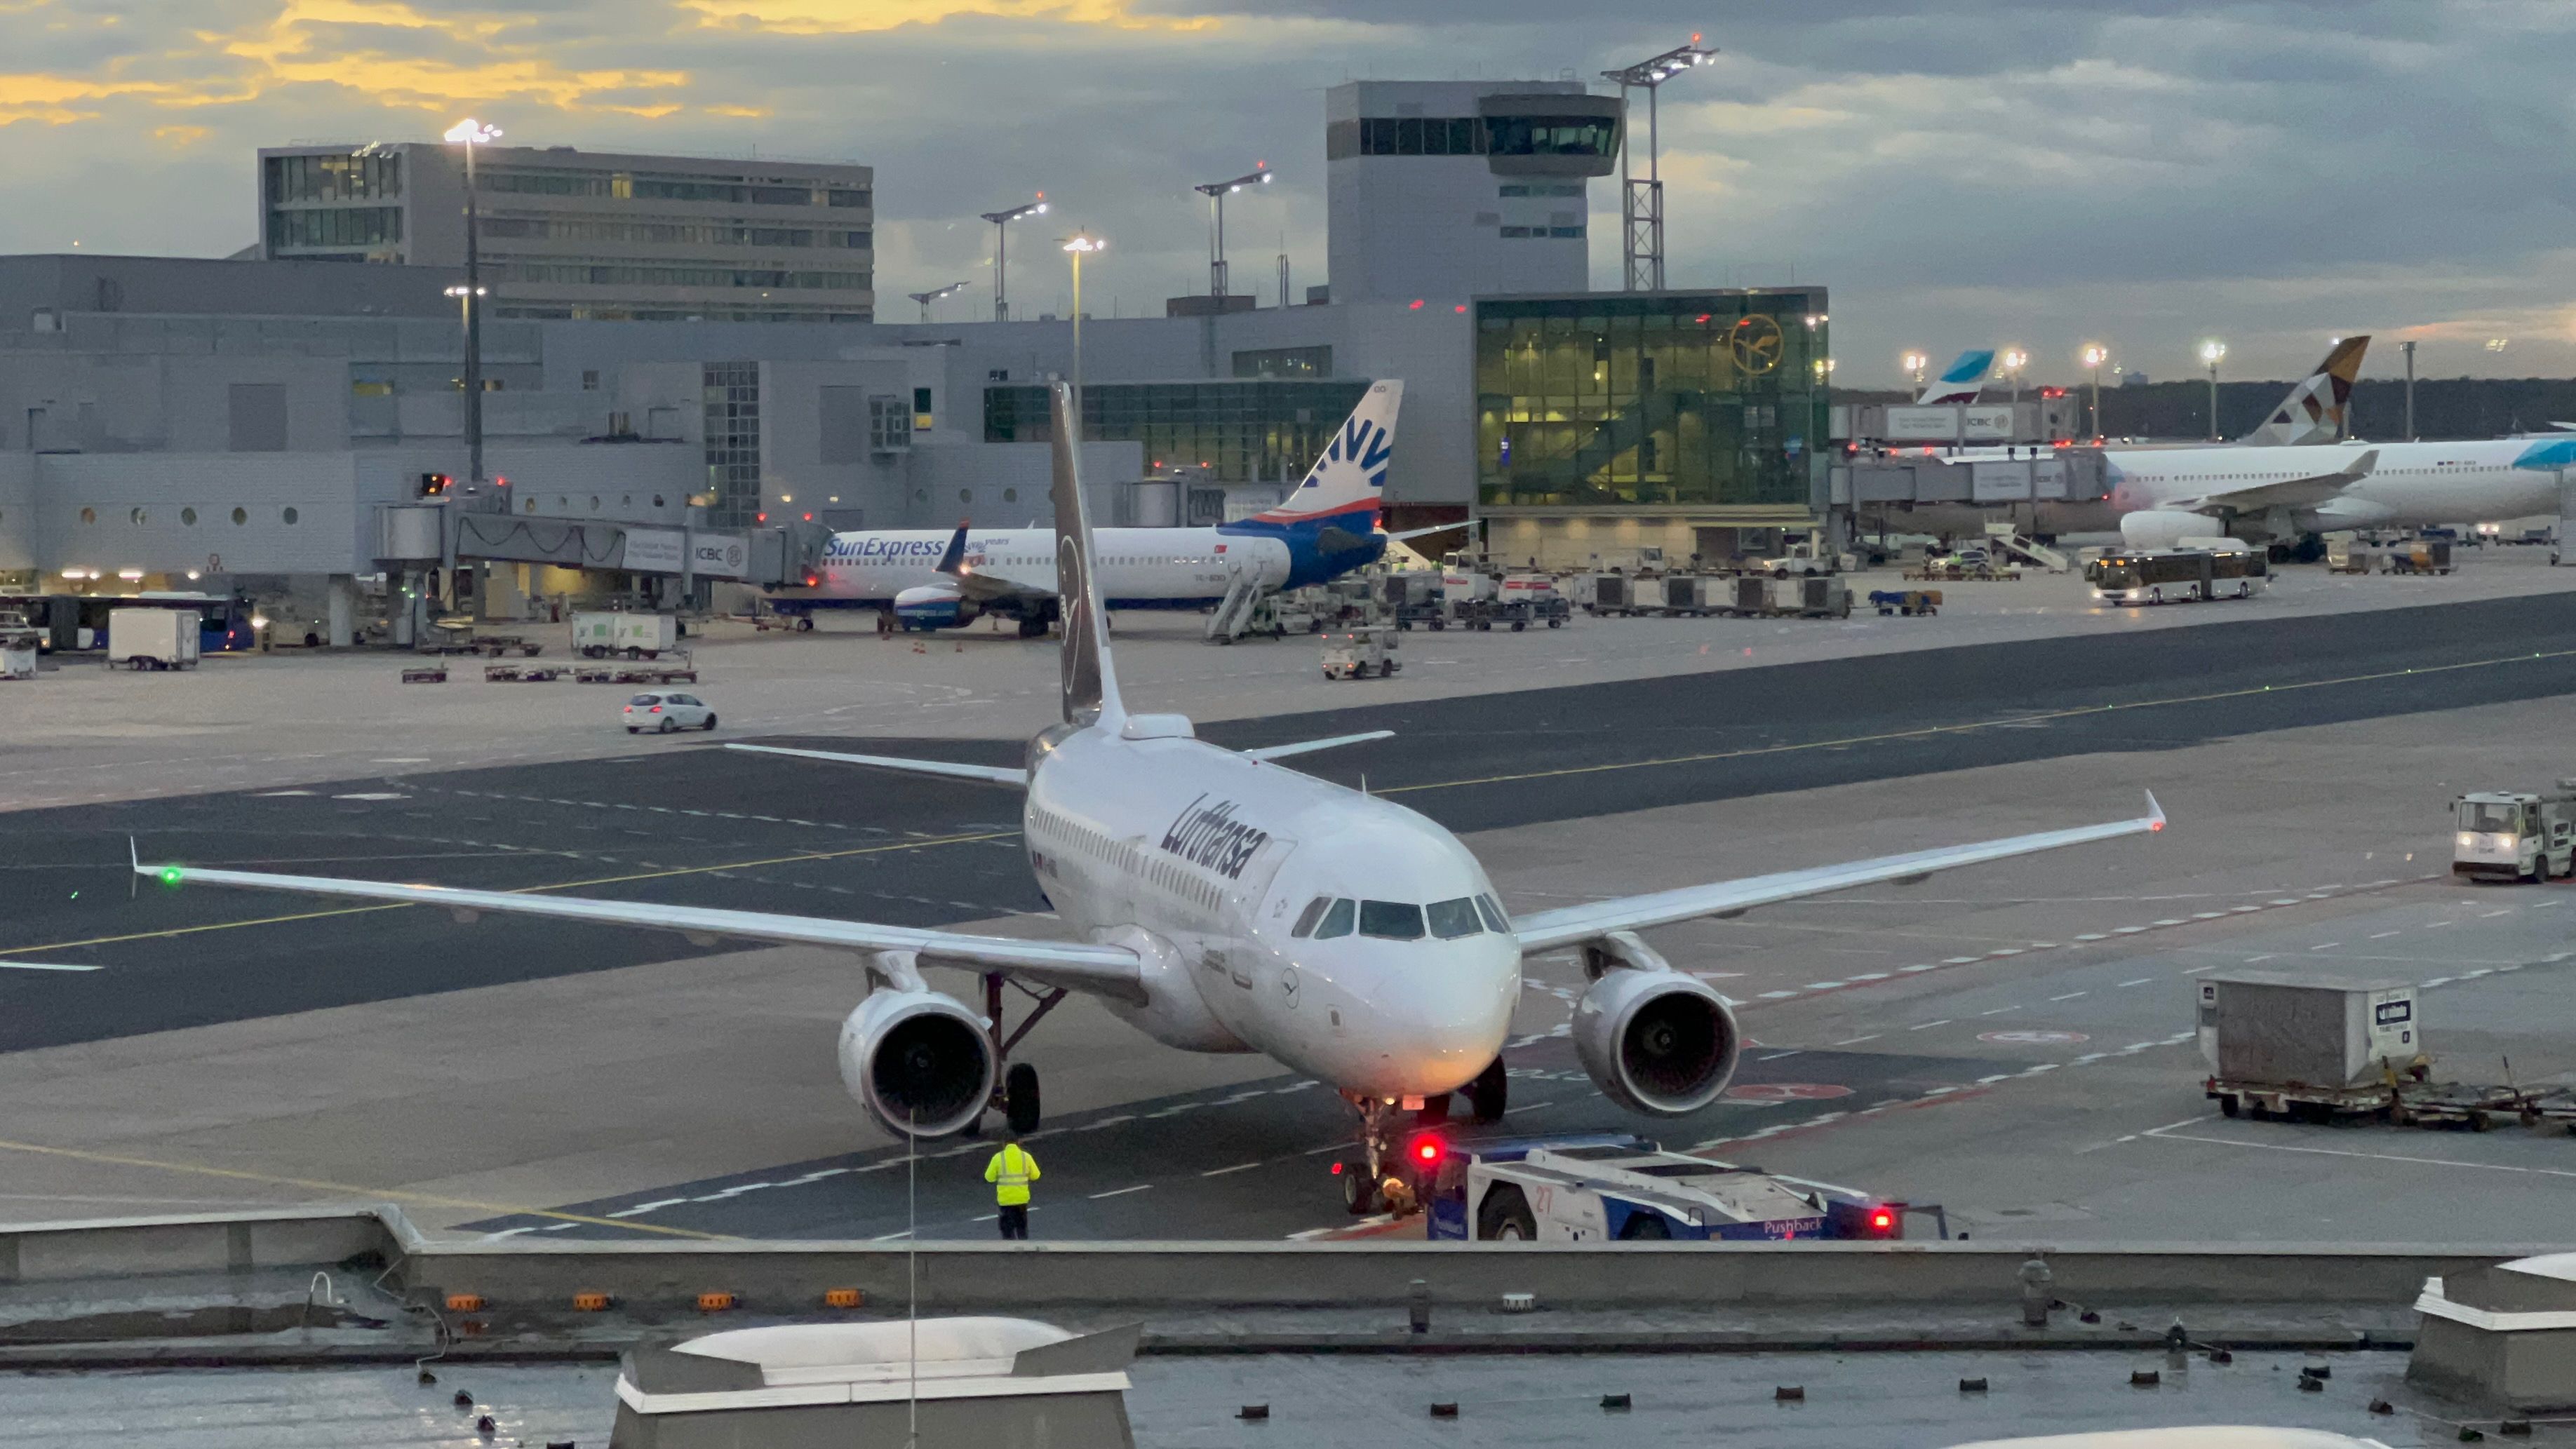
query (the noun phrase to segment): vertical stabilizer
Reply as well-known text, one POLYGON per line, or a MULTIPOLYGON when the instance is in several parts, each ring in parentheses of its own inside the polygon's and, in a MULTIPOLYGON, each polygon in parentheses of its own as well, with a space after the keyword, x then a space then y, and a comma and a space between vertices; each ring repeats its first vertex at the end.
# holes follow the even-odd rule
POLYGON ((1092 538, 1080 482, 1078 428, 1069 384, 1052 384, 1053 463, 1051 493, 1054 514, 1057 588, 1062 630, 1061 683, 1063 721, 1084 727, 1099 721, 1114 728, 1125 718, 1111 663, 1103 611, 1095 577, 1092 538))
POLYGON ((2342 338, 2312 373, 2293 388, 2266 421, 2240 439, 2242 444, 2284 446, 2335 443, 2343 437, 2349 398, 2370 339, 2367 335, 2342 338))
POLYGON ((1985 380, 1997 356, 1994 349, 1972 349, 1965 351, 1926 388, 1917 400, 1917 405, 1956 404, 1974 403, 1982 392, 1985 380))
POLYGON ((1361 534, 1374 527, 1387 477, 1404 386, 1402 380, 1381 380, 1372 384, 1297 488, 1278 506, 1254 516, 1257 522, 1276 524, 1331 523, 1361 534))

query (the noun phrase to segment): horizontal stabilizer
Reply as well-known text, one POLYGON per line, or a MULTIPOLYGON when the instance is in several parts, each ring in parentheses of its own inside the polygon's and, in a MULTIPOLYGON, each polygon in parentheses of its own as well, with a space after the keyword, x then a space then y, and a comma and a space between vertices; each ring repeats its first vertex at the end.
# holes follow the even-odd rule
POLYGON ((1373 731, 1245 750, 1243 754, 1255 759, 1269 761, 1392 737, 1395 732, 1391 730, 1373 731))
POLYGON ((866 754, 744 744, 728 744, 724 748, 740 751, 862 765, 936 776, 967 779, 1025 788, 1028 781, 1027 771, 1021 768, 983 766, 964 763, 887 757, 866 754))

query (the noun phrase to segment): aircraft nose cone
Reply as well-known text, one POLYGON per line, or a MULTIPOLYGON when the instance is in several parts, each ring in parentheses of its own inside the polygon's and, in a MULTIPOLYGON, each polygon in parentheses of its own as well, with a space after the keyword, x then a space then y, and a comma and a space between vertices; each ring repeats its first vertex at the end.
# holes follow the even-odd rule
POLYGON ((1408 1093, 1431 1094, 1453 1090, 1471 1080, 1494 1059, 1508 1031, 1519 987, 1518 956, 1507 947, 1497 950, 1490 939, 1475 947, 1440 947, 1438 963, 1414 979, 1397 1008, 1389 1012, 1390 1044, 1402 1058, 1408 1093))

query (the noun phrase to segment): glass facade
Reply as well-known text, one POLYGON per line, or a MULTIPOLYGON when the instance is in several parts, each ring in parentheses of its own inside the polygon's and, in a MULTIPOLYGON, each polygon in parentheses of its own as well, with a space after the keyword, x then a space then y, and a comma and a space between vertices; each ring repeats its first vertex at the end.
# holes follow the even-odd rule
POLYGON ((1332 348, 1328 345, 1235 351, 1232 355, 1232 375, 1237 378, 1284 378, 1305 379, 1328 378, 1333 373, 1332 348))
POLYGON ((754 225, 742 220, 633 221, 561 216, 514 216, 505 214, 480 216, 479 225, 482 238, 763 247, 871 249, 872 230, 754 225))
POLYGON ((487 159, 478 169, 476 180, 479 192, 767 205, 863 208, 873 205, 871 188, 835 186, 809 181, 761 181, 749 178, 584 170, 555 170, 495 164, 487 159))
POLYGON ((396 200, 402 195, 401 156, 389 151, 381 154, 307 155, 273 156, 266 158, 266 198, 272 205, 304 202, 343 203, 396 200))
POLYGON ((748 528, 755 523, 761 504, 759 365, 755 362, 706 363, 703 367, 703 451, 708 474, 709 522, 719 528, 748 528))
POLYGON ((484 264, 485 275, 494 280, 606 286, 671 286, 868 291, 872 285, 872 274, 865 271, 799 271, 734 267, 714 262, 660 264, 533 260, 497 258, 484 264))
POLYGON ((1623 294, 1479 301, 1475 343, 1479 497, 1485 506, 1807 505, 1811 474, 1827 428, 1825 295, 1820 289, 1758 292, 1623 294))
MULTIPOLYGON (((1084 436, 1091 440, 1142 442, 1148 467, 1205 466, 1217 481, 1251 482, 1301 477, 1367 390, 1367 380, 1254 380, 1157 383, 1088 383, 1083 390, 1084 436)), ((990 442, 1040 442, 1053 440, 1045 386, 993 385, 985 389, 985 439, 990 442)))
POLYGON ((402 212, 398 206, 277 209, 269 213, 267 246, 277 250, 314 247, 373 248, 397 246, 402 240, 402 212))
POLYGON ((1607 157, 1616 153, 1620 132, 1616 116, 1514 116, 1361 118, 1327 124, 1327 160, 1361 156, 1460 156, 1471 155, 1607 157))

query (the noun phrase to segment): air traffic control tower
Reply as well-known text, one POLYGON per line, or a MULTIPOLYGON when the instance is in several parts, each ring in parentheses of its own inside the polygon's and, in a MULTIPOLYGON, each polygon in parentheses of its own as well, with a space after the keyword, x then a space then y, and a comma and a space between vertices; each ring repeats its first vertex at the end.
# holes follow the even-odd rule
POLYGON ((1588 182, 1616 169, 1623 103, 1569 81, 1351 82, 1331 89, 1325 98, 1330 292, 1333 303, 1408 301, 1415 298, 1588 291, 1588 182))

